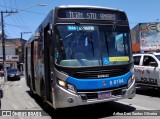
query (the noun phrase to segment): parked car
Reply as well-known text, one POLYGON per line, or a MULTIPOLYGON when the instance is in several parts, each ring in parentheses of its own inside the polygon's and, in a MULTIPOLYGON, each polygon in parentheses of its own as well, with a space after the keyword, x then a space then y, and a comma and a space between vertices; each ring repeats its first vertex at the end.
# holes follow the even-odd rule
POLYGON ((138 54, 134 54, 133 56, 134 62, 135 76, 136 84, 140 86, 152 87, 159 88, 160 88, 160 53, 140 53, 138 54))
POLYGON ((20 73, 19 69, 15 68, 11 68, 7 70, 7 79, 10 80, 20 80, 20 73))

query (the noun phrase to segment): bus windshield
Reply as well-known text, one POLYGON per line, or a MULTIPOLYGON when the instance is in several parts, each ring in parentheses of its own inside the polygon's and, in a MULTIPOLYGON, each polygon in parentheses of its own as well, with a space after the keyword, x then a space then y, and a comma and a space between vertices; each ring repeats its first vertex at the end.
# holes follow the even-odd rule
POLYGON ((56 28, 56 37, 55 58, 56 64, 63 66, 74 67, 98 66, 116 65, 121 64, 125 64, 129 63, 132 59, 131 58, 131 53, 130 36, 129 27, 125 26, 119 26, 113 27, 113 25, 80 25, 82 26, 74 25, 57 25, 56 28))

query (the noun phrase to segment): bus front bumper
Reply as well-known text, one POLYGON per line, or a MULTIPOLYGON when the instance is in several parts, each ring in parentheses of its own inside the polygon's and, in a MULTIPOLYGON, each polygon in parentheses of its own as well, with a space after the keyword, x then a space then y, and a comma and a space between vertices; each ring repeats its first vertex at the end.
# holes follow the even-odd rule
POLYGON ((113 90, 100 91, 88 92, 77 92, 76 94, 72 93, 65 89, 57 85, 57 86, 54 92, 53 91, 54 98, 53 102, 54 108, 61 108, 72 107, 76 106, 92 104, 99 103, 107 102, 112 101, 116 101, 121 99, 125 99, 129 98, 130 99, 134 97, 136 92, 135 89, 135 79, 132 84, 129 88, 127 87, 122 88, 113 90), (110 95, 106 94, 109 96, 106 98, 107 97, 103 98, 102 99, 103 95, 100 99, 99 95, 100 93, 104 93, 106 92, 110 92, 110 95))

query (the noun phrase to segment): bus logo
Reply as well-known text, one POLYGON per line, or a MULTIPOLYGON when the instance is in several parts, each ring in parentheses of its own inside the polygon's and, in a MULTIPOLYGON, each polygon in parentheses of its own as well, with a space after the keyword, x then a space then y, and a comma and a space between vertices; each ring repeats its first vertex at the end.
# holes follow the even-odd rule
POLYGON ((107 85, 106 81, 103 81, 102 84, 102 86, 106 86, 107 85))
POLYGON ((109 77, 109 74, 106 74, 102 75, 98 75, 98 78, 104 78, 109 77))

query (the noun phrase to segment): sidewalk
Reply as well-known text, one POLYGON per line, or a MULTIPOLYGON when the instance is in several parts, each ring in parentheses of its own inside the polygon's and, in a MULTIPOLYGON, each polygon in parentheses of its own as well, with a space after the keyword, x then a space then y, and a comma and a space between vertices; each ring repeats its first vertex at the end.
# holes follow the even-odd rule
POLYGON ((4 77, 0 77, 0 84, 1 88, 3 84, 4 86, 5 81, 4 83, 4 77))
POLYGON ((41 107, 33 97, 31 97, 29 93, 28 94, 29 89, 26 85, 25 78, 22 76, 20 81, 6 81, 6 82, 3 80, 5 79, 0 77, 0 84, 2 88, 4 94, 2 99, 1 100, 2 104, 0 112, 0 119, 51 119, 51 118, 41 107), (3 111, 8 110, 13 112, 15 111, 19 112, 20 115, 12 114, 12 116, 2 116, 2 114, 1 110, 3 111), (42 116, 32 116, 32 115, 24 117, 22 112, 24 112, 28 114, 31 112, 33 112, 37 113, 39 111, 44 115, 42 116))

